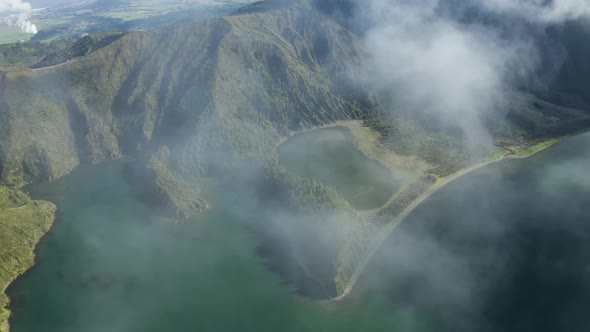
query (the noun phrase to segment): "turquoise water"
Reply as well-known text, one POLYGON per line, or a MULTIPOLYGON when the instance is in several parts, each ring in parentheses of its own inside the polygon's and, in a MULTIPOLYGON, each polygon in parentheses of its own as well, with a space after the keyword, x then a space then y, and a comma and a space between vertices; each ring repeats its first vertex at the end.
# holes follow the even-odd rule
POLYGON ((229 202, 214 200, 216 209, 185 224, 174 224, 167 220, 154 217, 148 209, 133 198, 122 174, 124 162, 119 161, 96 166, 80 168, 67 177, 53 183, 29 188, 34 197, 51 200, 58 205, 57 220, 52 230, 38 245, 37 265, 8 289, 12 300, 13 316, 10 321, 13 332, 75 332, 224 331, 407 331, 428 331, 430 322, 409 309, 399 310, 369 299, 359 299, 338 303, 307 300, 295 294, 292 287, 270 272, 256 253, 257 241, 244 230, 244 223, 257 216, 252 211, 238 210, 229 202))

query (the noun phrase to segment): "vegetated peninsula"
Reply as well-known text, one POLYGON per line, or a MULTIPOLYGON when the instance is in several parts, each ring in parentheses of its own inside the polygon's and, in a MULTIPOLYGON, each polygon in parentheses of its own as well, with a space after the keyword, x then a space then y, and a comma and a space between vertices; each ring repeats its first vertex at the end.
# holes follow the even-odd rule
MULTIPOLYGON (((287 211, 298 220, 297 227, 315 227, 319 239, 323 233, 333 239, 328 248, 300 239, 271 239, 281 227, 271 215, 262 215, 255 233, 263 244, 272 245, 279 261, 294 262, 300 272, 317 284, 310 292, 325 298, 336 296, 344 290, 357 265, 370 251, 370 245, 389 223, 439 180, 492 156, 513 153, 590 127, 589 92, 558 83, 573 72, 568 70, 558 75, 552 93, 514 92, 504 118, 487 121, 495 145, 474 149, 456 132, 430 126, 427 121, 388 111, 389 105, 364 86, 350 81, 366 59, 364 45, 357 34, 318 7, 314 1, 267 1, 245 7, 236 14, 158 31, 143 31, 103 36, 108 42, 101 43, 99 38, 81 40, 71 46, 84 48, 67 50, 48 58, 47 67, 0 73, 0 180, 6 187, 19 188, 26 184, 51 180, 67 175, 76 165, 95 163, 127 156, 134 156, 129 177, 142 199, 156 204, 178 220, 188 220, 209 207, 199 183, 204 179, 211 179, 236 191, 242 190, 248 204, 264 209, 269 206, 287 211), (381 208, 370 211, 354 209, 337 190, 328 184, 290 172, 279 160, 276 146, 295 133, 336 124, 348 127, 358 150, 389 169, 410 168, 416 170, 381 208), (289 253, 288 246, 307 247, 310 255, 294 257, 289 253), (576 103, 560 106, 572 94, 576 103)), ((298 286, 298 278, 284 277, 298 286)))
POLYGON ((54 219, 56 208, 51 202, 31 200, 24 192, 0 186, 0 285, 2 292, 0 292, 0 332, 8 332, 8 319, 10 312, 8 308, 9 300, 4 292, 10 283, 19 275, 23 273, 34 264, 34 249, 39 240, 50 228, 54 219))

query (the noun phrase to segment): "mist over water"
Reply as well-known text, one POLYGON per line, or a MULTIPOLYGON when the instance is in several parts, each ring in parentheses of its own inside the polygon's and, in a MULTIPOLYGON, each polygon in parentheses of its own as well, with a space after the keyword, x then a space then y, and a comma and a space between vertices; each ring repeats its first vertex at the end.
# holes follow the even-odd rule
POLYGON ((353 137, 347 128, 342 127, 320 129, 296 135, 278 147, 279 160, 293 173, 306 178, 312 178, 320 181, 337 189, 354 208, 365 210, 380 207, 398 190, 407 174, 401 168, 392 174, 387 168, 374 160, 368 158, 355 148, 353 137))
POLYGON ((414 212, 382 248, 363 275, 356 291, 360 296, 383 297, 393 304, 418 308, 431 312, 439 317, 444 326, 443 331, 491 331, 495 332, 562 331, 590 331, 590 323, 586 310, 590 305, 590 201, 590 177, 587 172, 590 167, 590 133, 563 142, 526 160, 508 160, 463 178, 434 195, 414 212))
POLYGON ((352 302, 339 304, 307 299, 296 294, 294 287, 269 269, 257 251, 259 244, 255 237, 243 227, 260 217, 260 212, 237 204, 229 192, 213 198, 214 209, 183 224, 176 224, 154 216, 153 211, 133 198, 123 176, 124 160, 93 166, 81 167, 68 176, 52 183, 32 186, 28 189, 34 197, 52 200, 58 205, 57 221, 51 231, 38 245, 36 266, 12 285, 8 292, 12 300, 11 331, 18 332, 88 332, 213 331, 218 332, 253 331, 385 331, 431 331, 431 321, 412 311, 390 312, 388 307, 377 303, 352 302))
POLYGON ((132 197, 122 177, 123 161, 81 168, 69 176, 53 183, 29 188, 35 197, 49 199, 57 203, 59 211, 55 226, 39 245, 37 265, 8 290, 13 302, 12 331, 177 331, 188 330, 211 331, 509 331, 588 331, 590 323, 585 310, 590 304, 590 216, 590 181, 585 172, 590 166, 590 134, 567 140, 529 159, 502 162, 459 180, 433 196, 413 213, 384 246, 364 273, 349 299, 342 302, 313 301, 295 294, 294 287, 269 270, 257 251, 258 241, 242 226, 260 213, 217 198, 215 210, 183 225, 175 225, 153 216, 152 212, 132 197))

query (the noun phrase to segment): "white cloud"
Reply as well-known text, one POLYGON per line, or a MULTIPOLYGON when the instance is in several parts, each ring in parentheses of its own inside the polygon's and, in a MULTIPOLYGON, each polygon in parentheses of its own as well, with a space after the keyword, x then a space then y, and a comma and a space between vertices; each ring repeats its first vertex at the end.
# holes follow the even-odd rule
POLYGON ((504 17, 510 15, 512 22, 527 22, 535 25, 558 24, 567 20, 590 19, 590 0, 467 0, 457 1, 435 0, 358 0, 360 26, 369 26, 364 38, 370 61, 364 80, 378 90, 393 98, 393 106, 397 111, 412 112, 446 127, 459 127, 468 140, 485 139, 489 136, 482 123, 493 111, 504 109, 510 92, 516 90, 516 86, 537 81, 532 78, 540 62, 540 56, 535 37, 527 30, 512 28, 508 31, 494 25, 465 20, 465 9, 469 7, 504 17))
POLYGON ((30 17, 31 12, 33 8, 31 4, 27 2, 23 2, 19 0, 0 0, 0 14, 10 14, 10 17, 6 18, 1 22, 11 25, 16 26, 20 28, 22 32, 34 34, 38 33, 37 32, 37 27, 31 22, 30 17))
POLYGON ((379 90, 385 90, 392 96, 394 105, 398 110, 420 113, 447 127, 459 127, 469 140, 480 140, 488 138, 483 123, 483 117, 504 102, 505 93, 516 75, 525 75, 534 68, 536 61, 533 48, 524 41, 514 39, 509 41, 502 39, 495 30, 476 24, 463 24, 437 13, 438 0, 419 1, 403 1, 371 0, 362 16, 372 27, 365 36, 365 41, 370 58, 370 64, 365 80, 379 90))

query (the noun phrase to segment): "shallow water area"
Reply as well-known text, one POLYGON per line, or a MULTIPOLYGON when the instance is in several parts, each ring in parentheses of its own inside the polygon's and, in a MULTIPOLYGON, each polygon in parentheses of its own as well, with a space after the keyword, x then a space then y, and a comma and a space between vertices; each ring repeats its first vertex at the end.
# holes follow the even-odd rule
POLYGON ((355 147, 354 140, 348 128, 344 127, 332 127, 312 130, 294 135, 278 147, 279 160, 290 172, 306 178, 311 178, 334 187, 349 203, 354 209, 365 210, 379 208, 399 189, 408 174, 402 170, 392 172, 377 161, 367 157, 355 147))

